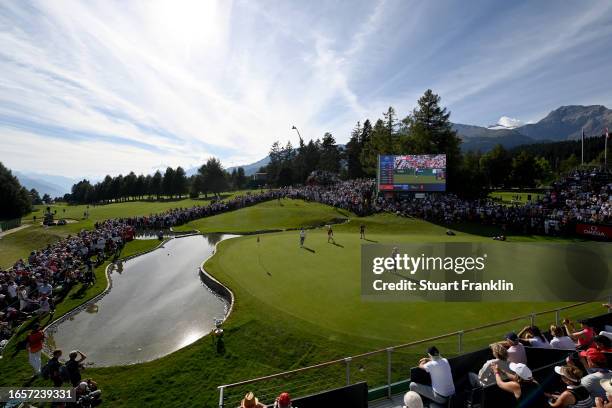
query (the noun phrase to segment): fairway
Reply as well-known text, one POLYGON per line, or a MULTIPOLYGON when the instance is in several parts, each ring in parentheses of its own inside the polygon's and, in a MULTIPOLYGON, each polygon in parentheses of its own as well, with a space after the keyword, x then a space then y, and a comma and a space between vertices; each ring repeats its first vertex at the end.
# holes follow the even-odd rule
POLYGON ((532 199, 530 200, 535 201, 543 197, 543 193, 516 190, 518 191, 497 191, 489 193, 489 197, 501 200, 502 203, 507 205, 516 204, 524 204, 528 202, 529 195, 532 199))
POLYGON ((319 226, 325 223, 344 221, 351 213, 321 204, 289 199, 268 201, 246 208, 196 220, 175 228, 178 231, 197 230, 201 232, 249 233, 255 231, 270 231, 304 227, 319 226))
POLYGON ((430 175, 421 175, 403 174, 397 173, 393 175, 393 180, 395 184, 444 184, 446 181, 443 179, 437 179, 436 176, 430 175))

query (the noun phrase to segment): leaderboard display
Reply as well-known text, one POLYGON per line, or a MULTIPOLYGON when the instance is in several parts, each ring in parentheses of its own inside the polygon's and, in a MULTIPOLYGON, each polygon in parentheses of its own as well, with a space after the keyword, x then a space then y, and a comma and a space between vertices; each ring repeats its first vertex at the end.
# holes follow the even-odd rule
POLYGON ((438 192, 446 190, 446 154, 437 154, 433 155, 379 155, 378 178, 378 187, 380 192, 438 192))

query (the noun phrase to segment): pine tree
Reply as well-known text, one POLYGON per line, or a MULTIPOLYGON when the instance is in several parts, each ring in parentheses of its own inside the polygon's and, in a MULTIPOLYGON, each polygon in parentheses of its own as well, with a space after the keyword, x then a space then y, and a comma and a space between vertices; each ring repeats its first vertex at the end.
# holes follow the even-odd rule
POLYGON ((13 176, 11 171, 0 162, 0 219, 7 219, 18 218, 30 212, 32 208, 30 193, 21 185, 17 177, 13 176))

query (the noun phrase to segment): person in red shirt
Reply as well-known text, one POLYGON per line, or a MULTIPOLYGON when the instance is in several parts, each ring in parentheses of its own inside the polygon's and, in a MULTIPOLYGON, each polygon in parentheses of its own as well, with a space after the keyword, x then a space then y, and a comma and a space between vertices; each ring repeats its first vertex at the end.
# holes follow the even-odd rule
POLYGON ((590 346, 593 341, 595 334, 593 328, 589 326, 588 322, 584 320, 578 321, 581 325, 581 330, 574 332, 573 326, 569 320, 567 318, 562 322, 567 332, 569 337, 574 341, 578 342, 579 348, 584 349, 590 346))
POLYGON ((44 332, 40 329, 40 325, 37 323, 35 323, 32 330, 26 339, 27 345, 27 349, 29 353, 29 363, 33 368, 36 376, 41 374, 41 353, 45 336, 44 332))
POLYGON ((592 347, 594 347, 600 351, 606 353, 612 353, 612 341, 607 337, 603 335, 598 335, 594 337, 592 347))

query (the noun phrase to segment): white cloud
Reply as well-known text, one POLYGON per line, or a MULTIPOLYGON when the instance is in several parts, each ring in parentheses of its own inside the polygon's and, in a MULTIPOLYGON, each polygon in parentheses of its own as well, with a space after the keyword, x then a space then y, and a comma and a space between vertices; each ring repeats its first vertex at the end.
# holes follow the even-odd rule
MULTIPOLYGON (((541 111, 555 109, 551 95, 539 94, 519 79, 541 75, 541 82, 552 84, 550 70, 565 66, 554 59, 587 47, 612 31, 609 21, 612 2, 595 2, 588 7, 567 3, 548 14, 533 13, 529 6, 508 3, 506 12, 486 15, 482 7, 453 1, 443 10, 431 3, 387 0, 342 3, 276 2, 272 8, 269 3, 240 0, 61 1, 0 1, 0 160, 21 171, 53 169, 56 174, 102 175, 130 170, 145 172, 165 164, 192 166, 215 154, 227 166, 250 163, 265 156, 274 140, 298 142, 291 126, 296 125, 305 139, 318 138, 330 130, 339 142, 346 142, 356 121, 377 120, 390 105, 395 107, 400 118, 408 113, 425 89, 432 88, 453 113, 451 120, 461 122, 467 114, 473 124, 506 112, 531 120, 534 107, 541 111), (516 106, 529 100, 531 113, 516 106), (53 149, 50 155, 40 150, 53 149)), ((602 78, 576 78, 574 88, 587 89, 602 78)))
POLYGON ((500 125, 507 128, 514 128, 519 127, 525 124, 525 123, 518 119, 509 117, 507 116, 502 116, 496 123, 500 125))
MULTIPOLYGON (((23 3, 3 3, 0 8, 0 120, 0 142, 4 143, 9 137, 45 139, 49 136, 71 138, 78 134, 82 154, 89 154, 82 171, 89 173, 101 152, 93 148, 101 141, 117 140, 121 145, 140 145, 140 156, 152 156, 133 163, 135 171, 147 171, 142 166, 156 162, 161 154, 188 162, 213 154, 221 157, 228 165, 255 161, 265 155, 274 140, 297 139, 290 126, 297 124, 305 138, 317 138, 330 128, 317 117, 330 101, 343 100, 349 110, 359 110, 360 106, 343 72, 345 61, 331 50, 317 29, 313 28, 298 35, 301 47, 295 50, 296 30, 276 30, 258 17, 266 12, 249 3, 250 13, 238 13, 246 6, 226 1, 211 2, 191 1, 178 2, 161 0, 149 2, 35 2, 35 10, 23 3)), ((67 144, 45 160, 59 170, 74 156, 67 144)), ((17 147, 14 139, 0 149, 0 160, 8 161, 7 146, 17 147)), ((26 170, 24 161, 15 164, 18 169, 26 170)), ((103 173, 120 171, 109 165, 103 173)), ((348 113, 343 112, 328 121, 348 113)))

